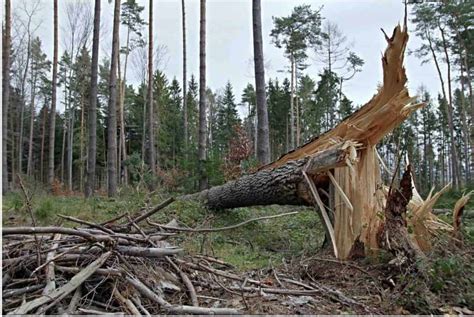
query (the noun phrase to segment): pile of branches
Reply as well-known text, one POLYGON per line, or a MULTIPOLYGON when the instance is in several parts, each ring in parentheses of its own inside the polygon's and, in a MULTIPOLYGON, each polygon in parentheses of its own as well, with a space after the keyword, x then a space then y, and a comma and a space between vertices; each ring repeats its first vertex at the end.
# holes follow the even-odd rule
POLYGON ((143 214, 132 216, 127 213, 101 223, 94 223, 68 216, 59 215, 63 220, 75 223, 76 227, 53 226, 3 227, 3 276, 2 280, 3 288, 3 314, 103 314, 107 313, 133 315, 178 314, 238 314, 248 306, 230 307, 230 301, 224 299, 226 294, 243 299, 272 295, 281 297, 296 296, 323 296, 346 306, 361 306, 358 302, 344 295, 339 291, 317 283, 306 284, 299 280, 288 278, 283 283, 276 277, 279 287, 265 279, 239 275, 232 271, 232 266, 218 259, 209 256, 184 254, 183 250, 172 245, 166 240, 180 233, 230 230, 253 221, 294 214, 295 212, 252 219, 233 226, 218 228, 202 228, 194 229, 180 227, 175 221, 167 224, 152 223, 149 217, 171 203, 174 199, 169 199, 143 214), (140 226, 145 220, 149 225, 140 226))
POLYGON ((125 214, 100 224, 88 222, 68 216, 59 216, 65 219, 79 224, 74 229, 61 226, 41 227, 36 226, 3 228, 3 264, 3 294, 3 314, 94 314, 105 313, 143 315, 167 313, 180 314, 236 314, 238 310, 220 307, 200 307, 198 301, 196 291, 189 277, 180 267, 184 260, 177 259, 182 249, 173 246, 165 240, 173 234, 159 231, 142 229, 138 224, 173 201, 170 199, 148 212, 135 218, 125 214), (183 306, 182 301, 190 303, 183 306), (121 219, 123 224, 116 224, 121 219))

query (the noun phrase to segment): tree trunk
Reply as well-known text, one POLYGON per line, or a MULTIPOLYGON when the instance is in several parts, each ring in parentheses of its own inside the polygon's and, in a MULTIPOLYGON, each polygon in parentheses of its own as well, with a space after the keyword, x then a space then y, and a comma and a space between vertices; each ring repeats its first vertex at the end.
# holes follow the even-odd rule
POLYGON ((313 203, 310 193, 304 178, 303 171, 312 176, 319 188, 327 188, 328 184, 328 178, 322 175, 318 175, 319 172, 346 165, 346 159, 349 153, 341 144, 335 147, 319 153, 312 157, 305 157, 299 160, 291 161, 284 165, 273 169, 266 169, 250 175, 245 176, 237 180, 229 182, 221 186, 214 187, 188 197, 201 199, 210 209, 221 209, 262 205, 278 204, 285 205, 308 205, 313 203))
POLYGON ((90 197, 94 195, 96 180, 96 158, 97 152, 96 148, 97 140, 97 91, 98 69, 99 48, 100 28, 101 0, 95 0, 94 24, 92 53, 91 74, 91 84, 89 108, 88 119, 89 141, 87 158, 88 158, 86 183, 85 190, 85 196, 90 197))
POLYGON ((206 67, 206 0, 200 0, 200 66, 199 101, 199 131, 198 152, 199 168, 198 166, 199 174, 199 189, 203 190, 207 188, 208 184, 207 174, 205 170, 206 168, 206 133, 207 129, 206 118, 206 67))
POLYGON ((66 146, 67 128, 67 124, 63 124, 62 147, 61 145, 61 168, 60 172, 61 178, 61 183, 65 184, 64 183, 65 181, 64 174, 65 166, 65 162, 66 156, 65 158, 66 150, 66 146))
POLYGON ((7 129, 8 121, 8 113, 10 102, 10 62, 11 40, 11 0, 5 0, 5 24, 3 38, 3 55, 2 53, 3 61, 2 74, 3 78, 2 83, 2 154, 2 193, 5 194, 9 189, 8 177, 7 156, 8 128, 7 129))
POLYGON ((149 166, 153 175, 156 175, 156 163, 155 140, 154 131, 155 127, 154 112, 153 82, 153 0, 149 0, 149 27, 148 68, 148 121, 148 137, 149 145, 148 149, 149 153, 148 158, 149 166))
POLYGON ((453 112, 452 94, 451 77, 451 68, 450 59, 448 51, 448 48, 445 37, 444 30, 440 27, 444 52, 447 66, 448 86, 449 105, 447 110, 448 118, 448 123, 450 132, 451 146, 451 166, 453 182, 455 188, 459 188, 461 184, 461 180, 459 170, 459 163, 456 146, 454 133, 453 112))
POLYGON ((46 127, 46 123, 48 114, 48 110, 46 106, 44 106, 43 109, 42 128, 41 142, 40 159, 40 179, 43 183, 44 179, 44 153, 45 147, 46 127))
POLYGON ((30 26, 31 18, 30 18, 27 25, 27 53, 25 66, 21 84, 21 89, 20 96, 21 94, 20 111, 19 123, 18 140, 18 171, 20 174, 23 173, 23 148, 24 144, 23 140, 24 120, 24 114, 26 106, 26 92, 25 94, 26 86, 26 82, 31 56, 31 35, 30 26))
MULTIPOLYGON (((143 106, 142 111, 143 115, 142 126, 142 134, 141 155, 141 159, 144 163, 145 162, 146 144, 146 137, 147 131, 146 133, 147 123, 146 117, 147 107, 147 101, 148 89, 143 89, 143 106)), ((143 86, 145 86, 145 81, 144 79, 143 86)))
POLYGON ((70 104, 70 112, 69 125, 68 132, 67 153, 67 160, 68 180, 68 189, 69 191, 73 191, 73 153, 74 131, 75 109, 70 104))
POLYGON ((32 176, 33 168, 33 149, 34 129, 35 107, 36 84, 36 80, 37 76, 33 74, 33 66, 31 67, 32 75, 32 81, 30 105, 30 123, 28 149, 27 172, 27 176, 32 176))
POLYGON ((57 77, 58 55, 58 0, 54 0, 54 44, 53 63, 52 86, 52 91, 51 104, 49 128, 48 161, 48 183, 50 190, 54 180, 55 163, 54 161, 55 139, 55 130, 56 108, 56 99, 57 77))
POLYGON ((115 196, 117 191, 117 119, 116 117, 117 113, 116 109, 117 103, 117 68, 119 49, 119 35, 120 13, 120 0, 115 0, 114 9, 113 35, 112 44, 112 49, 111 66, 109 87, 110 95, 108 106, 108 121, 107 125, 108 133, 107 137, 108 149, 108 158, 107 162, 108 170, 108 196, 111 197, 115 196))
POLYGON ((127 48, 125 56, 124 68, 123 77, 121 82, 119 111, 120 113, 120 154, 121 152, 120 159, 119 170, 121 175, 121 179, 124 185, 128 185, 128 174, 126 166, 124 162, 127 160, 127 155, 125 133, 125 129, 124 106, 126 87, 126 79, 128 62, 129 52, 130 32, 130 28, 128 28, 127 33, 126 46, 127 48), (123 167, 123 179, 121 170, 123 167))
POLYGON ((295 61, 293 56, 291 56, 291 61, 290 59, 291 67, 291 71, 290 92, 291 90, 290 97, 290 150, 293 150, 295 147, 295 128, 294 107, 294 97, 295 93, 294 89, 295 83, 295 61))
POLYGON ((261 0, 253 0, 253 33, 255 80, 256 91, 257 113, 257 140, 256 144, 257 150, 256 152, 258 161, 262 165, 268 164, 271 160, 270 155, 269 128, 268 114, 266 102, 265 81, 264 64, 263 49, 262 32, 261 9, 261 0))
POLYGON ((182 31, 183 39, 182 37, 183 57, 183 84, 182 82, 183 90, 183 106, 184 128, 184 139, 185 153, 186 159, 188 154, 188 144, 189 140, 188 131, 188 120, 187 97, 187 67, 186 44, 186 21, 185 0, 182 0, 182 31))
POLYGON ((85 116, 84 101, 82 95, 81 98, 81 105, 80 103, 81 111, 80 132, 80 145, 79 166, 79 190, 82 191, 84 190, 84 128, 84 122, 85 116))

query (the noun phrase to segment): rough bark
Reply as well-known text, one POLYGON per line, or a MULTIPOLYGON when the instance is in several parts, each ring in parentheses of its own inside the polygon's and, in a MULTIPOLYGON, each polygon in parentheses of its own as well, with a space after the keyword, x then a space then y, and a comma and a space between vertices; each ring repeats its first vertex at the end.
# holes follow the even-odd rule
POLYGON ((74 140, 74 129, 75 113, 74 108, 71 103, 70 106, 70 114, 68 131, 67 152, 67 158, 68 180, 68 187, 69 191, 73 191, 73 156, 74 146, 73 148, 74 140))
POLYGON ((91 74, 91 86, 89 107, 88 120, 89 139, 88 148, 88 155, 87 174, 85 190, 85 196, 90 197, 94 195, 96 171, 96 158, 97 152, 96 148, 97 140, 97 91, 98 69, 99 48, 100 28, 101 0, 95 0, 94 19, 93 42, 92 51, 91 74))
POLYGON ((405 257, 402 261, 408 261, 408 263, 413 263, 418 259, 424 257, 420 249, 412 241, 409 235, 407 227, 406 214, 408 205, 413 196, 411 172, 409 164, 400 182, 400 188, 391 188, 387 199, 385 211, 385 222, 379 234, 379 242, 380 246, 397 256, 401 255, 405 257))
POLYGON ((187 67, 186 44, 186 29, 185 0, 182 0, 182 33, 183 37, 182 41, 183 53, 183 81, 182 85, 183 89, 183 106, 184 128, 184 144, 187 156, 188 143, 189 139, 188 132, 188 120, 187 97, 187 67))
POLYGON ((295 85, 295 60, 293 56, 290 57, 291 69, 290 91, 290 150, 293 150, 295 147, 295 126, 294 109, 295 85))
POLYGON ((48 113, 48 109, 45 105, 43 108, 43 114, 41 132, 42 130, 41 140, 40 159, 40 180, 44 182, 44 155, 45 145, 46 129, 46 125, 48 113))
POLYGON ((221 209, 242 207, 258 205, 269 205, 273 204, 290 205, 309 205, 314 203, 302 172, 305 171, 314 179, 318 187, 327 187, 328 181, 327 177, 317 174, 322 171, 345 165, 348 151, 340 146, 319 153, 314 156, 305 157, 299 160, 291 161, 284 165, 272 170, 263 170, 254 174, 248 175, 234 181, 229 182, 221 186, 213 187, 194 195, 189 196, 189 198, 197 198, 203 201, 208 208, 213 209, 221 209))
MULTIPOLYGON (((121 80, 120 101, 119 111, 120 113, 120 141, 119 145, 120 153, 119 157, 120 165, 119 163, 120 178, 124 185, 128 185, 128 173, 126 165, 124 162, 127 160, 127 154, 125 132, 126 129, 125 124, 125 120, 124 107, 126 87, 126 79, 127 73, 128 61, 130 50, 131 49, 127 49, 125 54, 124 70, 123 75, 123 79, 121 80), (123 168, 123 174, 121 173, 123 168)), ((126 43, 126 47, 128 48, 130 43, 130 27, 128 27, 127 34, 126 43)), ((120 72, 120 66, 119 69, 120 72)))
POLYGON ((3 38, 3 52, 2 56, 3 60, 2 74, 3 78, 2 83, 2 154, 2 193, 5 194, 8 190, 9 185, 8 180, 7 153, 8 129, 7 127, 8 123, 8 113, 10 101, 10 61, 11 39, 11 0, 5 0, 5 24, 3 38))
POLYGON ((112 50, 111 67, 109 83, 109 87, 110 95, 108 105, 108 121, 107 128, 108 132, 107 136, 108 150, 107 156, 108 156, 107 164, 108 168, 108 196, 110 197, 115 196, 117 189, 117 119, 116 115, 117 93, 117 68, 119 49, 119 34, 120 12, 120 0, 115 0, 114 9, 113 35, 112 44, 112 50))
POLYGON ((257 148, 256 152, 259 163, 263 165, 270 163, 270 150, 269 131, 268 110, 267 112, 265 85, 264 61, 263 52, 262 30, 261 11, 261 0, 253 0, 253 30, 254 52, 255 81, 256 85, 257 120, 257 140, 256 144, 257 148))
POLYGON ((51 189, 51 185, 52 186, 54 179, 55 164, 54 160, 55 140, 55 130, 56 108, 56 97, 57 83, 58 49, 58 0, 54 0, 54 43, 53 64, 52 85, 52 89, 51 106, 49 127, 48 162, 48 184, 51 189))
POLYGON ((148 125, 148 137, 149 145, 148 152, 149 150, 148 160, 149 166, 153 175, 157 174, 156 173, 156 157, 155 148, 154 125, 154 109, 153 86, 153 0, 149 0, 149 26, 148 61, 148 125))
POLYGON ((31 67, 32 75, 31 93, 30 106, 30 121, 28 149, 27 170, 27 174, 28 176, 32 176, 33 168, 33 148, 34 128, 35 106, 36 84, 37 75, 32 72, 34 72, 33 67, 33 63, 31 67))
POLYGON ((200 69, 199 92, 199 124, 198 151, 199 189, 202 190, 206 189, 208 185, 207 175, 205 170, 206 158, 206 134, 207 130, 206 115, 206 47, 206 0, 201 0, 200 3, 200 69))

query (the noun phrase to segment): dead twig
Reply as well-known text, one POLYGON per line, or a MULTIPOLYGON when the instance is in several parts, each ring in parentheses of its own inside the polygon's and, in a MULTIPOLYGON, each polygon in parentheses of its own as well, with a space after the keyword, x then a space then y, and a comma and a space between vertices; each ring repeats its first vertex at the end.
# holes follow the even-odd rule
POLYGON ((216 228, 182 228, 169 226, 160 224, 150 221, 148 221, 149 224, 157 227, 163 229, 175 231, 188 232, 198 233, 203 232, 216 232, 230 230, 243 226, 249 223, 258 221, 262 220, 278 218, 280 217, 298 214, 300 212, 296 211, 297 212, 291 212, 274 215, 268 216, 264 216, 251 219, 245 221, 234 225, 224 227, 216 228))

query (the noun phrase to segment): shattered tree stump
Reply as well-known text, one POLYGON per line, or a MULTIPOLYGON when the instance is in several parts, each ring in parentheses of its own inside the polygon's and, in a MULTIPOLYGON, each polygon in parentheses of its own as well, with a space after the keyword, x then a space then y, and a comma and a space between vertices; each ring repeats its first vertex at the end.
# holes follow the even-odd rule
MULTIPOLYGON (((377 251, 380 247, 377 235, 384 221, 384 208, 386 201, 386 189, 382 182, 380 168, 381 163, 376 150, 377 143, 418 109, 425 105, 421 103, 414 103, 416 98, 410 97, 406 86, 407 78, 403 64, 406 45, 409 37, 406 26, 397 25, 390 38, 386 37, 388 45, 382 57, 383 75, 383 84, 371 100, 332 129, 265 166, 255 173, 187 197, 198 198, 211 209, 223 209, 259 205, 281 204, 286 205, 313 205, 321 207, 321 202, 314 197, 324 197, 324 204, 331 206, 334 217, 333 227, 326 226, 328 230, 333 229, 333 242, 335 254, 339 259, 347 259, 356 256, 370 254, 377 251), (304 177, 305 172, 317 189, 314 194, 304 177)), ((424 201, 414 189, 414 198, 408 204, 409 212, 413 213, 412 226, 414 230, 411 238, 423 251, 430 250, 430 232, 439 229, 453 230, 451 226, 440 221, 431 211, 439 195, 430 196, 424 201)))

